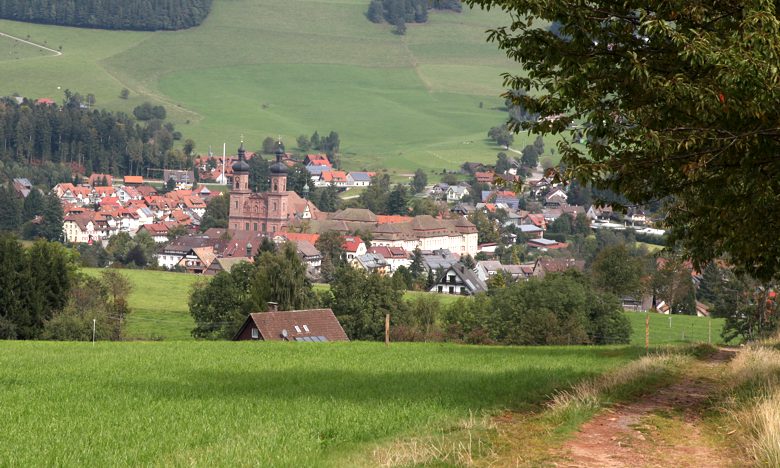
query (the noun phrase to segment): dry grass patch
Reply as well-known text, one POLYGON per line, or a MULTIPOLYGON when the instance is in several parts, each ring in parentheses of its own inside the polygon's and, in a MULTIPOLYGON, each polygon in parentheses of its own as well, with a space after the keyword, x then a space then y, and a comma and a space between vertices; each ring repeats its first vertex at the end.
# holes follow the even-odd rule
POLYGON ((494 454, 492 446, 490 433, 496 429, 491 416, 476 417, 472 414, 469 418, 459 423, 451 433, 445 435, 413 438, 394 442, 392 444, 374 449, 372 455, 373 461, 376 465, 384 467, 415 466, 435 464, 442 464, 450 466, 474 466, 476 459, 483 459, 494 454))
POLYGON ((625 394, 634 394, 643 390, 648 382, 656 382, 676 374, 693 359, 687 355, 671 352, 662 352, 643 357, 613 371, 592 379, 583 380, 567 390, 560 391, 554 395, 548 405, 554 413, 561 413, 571 411, 596 411, 611 398, 625 394))
POLYGON ((731 363, 728 370, 731 389, 731 397, 727 405, 729 413, 739 428, 740 448, 760 466, 780 466, 780 351, 760 345, 754 345, 742 349, 731 363))

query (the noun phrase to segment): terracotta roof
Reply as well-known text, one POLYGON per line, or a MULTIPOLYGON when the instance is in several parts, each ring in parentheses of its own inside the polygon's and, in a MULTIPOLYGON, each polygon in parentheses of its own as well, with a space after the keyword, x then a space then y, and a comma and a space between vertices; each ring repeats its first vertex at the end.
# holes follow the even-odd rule
POLYGON ((143 184, 143 177, 141 176, 125 176, 124 179, 124 183, 127 184, 143 184))
POLYGON ((408 216, 398 215, 376 215, 376 221, 378 224, 399 223, 407 222, 412 220, 413 218, 408 216))
POLYGON ((316 243, 319 237, 319 234, 301 233, 281 233, 276 237, 283 237, 289 241, 296 242, 302 241, 306 241, 313 245, 316 243))
POLYGON ((331 309, 312 309, 310 310, 300 310, 276 312, 254 313, 250 314, 234 339, 236 339, 247 326, 254 325, 263 339, 269 341, 311 341, 303 338, 324 337, 326 341, 350 341, 331 309), (287 337, 283 336, 285 329, 287 337))
POLYGON ((356 252, 361 244, 363 244, 363 240, 358 236, 346 236, 344 240, 343 248, 348 252, 356 252))

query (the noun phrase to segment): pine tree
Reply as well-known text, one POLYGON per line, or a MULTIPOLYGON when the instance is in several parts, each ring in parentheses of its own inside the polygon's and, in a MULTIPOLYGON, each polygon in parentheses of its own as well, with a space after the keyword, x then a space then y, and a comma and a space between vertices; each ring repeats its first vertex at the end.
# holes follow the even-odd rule
POLYGON ((60 241, 63 236, 63 211, 61 203, 55 194, 51 193, 44 198, 44 204, 42 212, 43 218, 39 231, 40 236, 51 241, 60 241))
POLYGON ((22 216, 22 206, 21 201, 16 195, 13 189, 0 184, 0 231, 15 231, 20 227, 22 216))
POLYGON ((34 188, 30 192, 26 198, 24 199, 23 206, 22 222, 26 222, 32 220, 34 217, 42 214, 44 206, 44 199, 40 191, 34 188))

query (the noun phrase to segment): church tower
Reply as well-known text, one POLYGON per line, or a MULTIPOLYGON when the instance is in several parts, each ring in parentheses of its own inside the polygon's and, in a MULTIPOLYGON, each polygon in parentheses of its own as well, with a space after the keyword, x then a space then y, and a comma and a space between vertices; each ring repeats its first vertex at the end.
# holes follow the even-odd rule
POLYGON ((249 225, 251 216, 249 212, 245 213, 245 209, 246 203, 251 194, 249 187, 249 166, 245 159, 245 153, 243 139, 238 150, 238 161, 232 165, 233 175, 233 183, 230 193, 229 220, 229 228, 236 230, 250 230, 249 225))
POLYGON ((270 190, 267 194, 267 205, 268 232, 274 232, 282 230, 287 227, 288 217, 288 196, 286 184, 287 182, 287 166, 281 161, 286 152, 280 140, 275 154, 276 160, 270 167, 270 190))

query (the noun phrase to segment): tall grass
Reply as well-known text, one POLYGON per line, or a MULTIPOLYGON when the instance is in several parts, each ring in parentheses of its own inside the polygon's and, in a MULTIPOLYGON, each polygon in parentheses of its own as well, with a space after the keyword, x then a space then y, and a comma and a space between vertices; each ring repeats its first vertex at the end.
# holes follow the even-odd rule
POLYGON ((570 389, 559 391, 553 396, 548 405, 553 412, 560 413, 571 411, 579 412, 594 411, 612 399, 624 397, 646 391, 649 386, 665 381, 675 375, 689 363, 692 358, 679 352, 668 350, 643 357, 615 370, 594 378, 585 379, 573 385, 570 389))
MULTIPOLYGON (((213 465, 316 466, 334 464, 353 451, 370 454, 379 442, 423 435, 437 436, 473 415, 490 415, 508 409, 538 408, 552 392, 620 366, 639 356, 643 350, 629 347, 482 347, 442 344, 321 343, 178 342, 109 343, 0 342, 0 465, 21 466, 213 465)), ((448 454, 451 463, 460 463, 488 448, 466 437, 453 446, 429 444, 429 448, 448 454)))
POLYGON ((741 445, 747 454, 761 466, 775 467, 780 466, 780 351, 760 344, 755 344, 742 349, 729 365, 728 372, 730 391, 729 413, 740 429, 739 434, 741 445))

